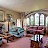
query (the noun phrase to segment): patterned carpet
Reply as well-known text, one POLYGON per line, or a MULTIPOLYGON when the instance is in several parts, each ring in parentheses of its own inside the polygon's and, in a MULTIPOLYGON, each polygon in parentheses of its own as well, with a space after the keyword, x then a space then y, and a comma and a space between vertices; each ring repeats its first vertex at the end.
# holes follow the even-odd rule
MULTIPOLYGON (((9 43, 7 43, 5 39, 3 39, 3 43, 1 47, 0 48, 30 48, 30 37, 20 37, 22 38, 17 38, 13 41, 9 41, 9 43)), ((11 38, 11 40, 12 40, 12 39, 11 38)))

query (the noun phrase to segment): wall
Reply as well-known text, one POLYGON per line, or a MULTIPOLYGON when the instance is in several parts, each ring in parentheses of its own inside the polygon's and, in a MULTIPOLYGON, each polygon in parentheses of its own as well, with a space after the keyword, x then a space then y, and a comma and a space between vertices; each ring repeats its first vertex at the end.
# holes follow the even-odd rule
POLYGON ((14 19, 20 18, 20 13, 7 9, 3 8, 0 7, 0 10, 3 10, 5 14, 5 19, 7 15, 7 14, 11 14, 14 19))
MULTIPOLYGON (((14 21, 16 22, 16 19, 20 18, 21 20, 21 13, 17 12, 7 9, 0 7, 0 11, 1 9, 4 13, 5 20, 7 18, 7 14, 11 14, 14 21)), ((0 22, 1 23, 5 24, 5 27, 7 31, 8 29, 8 23, 6 22, 0 22)))

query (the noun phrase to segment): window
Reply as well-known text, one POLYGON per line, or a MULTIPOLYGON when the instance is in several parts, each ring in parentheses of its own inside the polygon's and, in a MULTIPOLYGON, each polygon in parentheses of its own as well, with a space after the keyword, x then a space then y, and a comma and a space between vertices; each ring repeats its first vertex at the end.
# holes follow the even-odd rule
POLYGON ((26 17, 23 21, 23 25, 25 31, 26 29, 26 17))
POLYGON ((46 18, 46 26, 48 26, 48 15, 46 18))
POLYGON ((40 25, 38 26, 42 25, 45 25, 45 15, 42 13, 38 14, 40 13, 35 13, 35 14, 30 16, 30 17, 26 19, 26 25, 40 25), (40 16, 40 14, 41 14, 41 15, 40 16))
POLYGON ((23 20, 23 25, 26 26, 26 19, 23 20))
POLYGON ((44 25, 44 15, 42 13, 40 16, 40 25, 44 25))
POLYGON ((27 18, 26 21, 26 25, 29 25, 29 18, 27 18))
POLYGON ((34 25, 34 18, 32 14, 30 17, 30 24, 33 25, 34 25))
POLYGON ((17 19, 17 27, 21 27, 20 19, 17 19))
POLYGON ((39 14, 37 12, 35 15, 35 25, 39 25, 39 14))

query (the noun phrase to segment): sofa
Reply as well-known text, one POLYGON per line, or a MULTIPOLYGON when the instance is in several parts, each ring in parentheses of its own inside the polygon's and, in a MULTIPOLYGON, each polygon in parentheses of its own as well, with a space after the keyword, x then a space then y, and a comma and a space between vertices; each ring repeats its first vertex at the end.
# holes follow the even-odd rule
POLYGON ((29 26, 31 27, 26 27, 26 33, 29 34, 45 34, 46 32, 46 27, 44 26, 29 26))
POLYGON ((18 27, 16 27, 17 29, 15 32, 13 28, 10 29, 9 34, 14 35, 16 37, 20 37, 24 35, 24 28, 18 27))

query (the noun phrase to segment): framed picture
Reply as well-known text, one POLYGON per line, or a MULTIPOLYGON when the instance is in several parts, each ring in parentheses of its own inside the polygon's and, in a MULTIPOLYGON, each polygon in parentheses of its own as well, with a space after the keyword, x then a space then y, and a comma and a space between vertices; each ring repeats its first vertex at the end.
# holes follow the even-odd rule
POLYGON ((3 22, 4 20, 4 11, 0 10, 0 22, 3 22))

